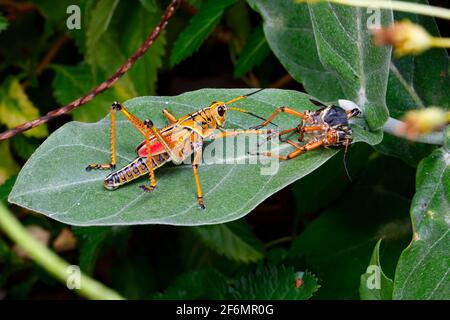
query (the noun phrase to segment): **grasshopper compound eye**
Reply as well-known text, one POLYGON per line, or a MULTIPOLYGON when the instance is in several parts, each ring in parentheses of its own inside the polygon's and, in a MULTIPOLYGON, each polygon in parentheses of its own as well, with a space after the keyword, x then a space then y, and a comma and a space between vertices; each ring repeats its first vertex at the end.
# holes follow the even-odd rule
POLYGON ((223 106, 219 106, 217 110, 219 116, 222 117, 224 116, 226 110, 225 109, 223 106))

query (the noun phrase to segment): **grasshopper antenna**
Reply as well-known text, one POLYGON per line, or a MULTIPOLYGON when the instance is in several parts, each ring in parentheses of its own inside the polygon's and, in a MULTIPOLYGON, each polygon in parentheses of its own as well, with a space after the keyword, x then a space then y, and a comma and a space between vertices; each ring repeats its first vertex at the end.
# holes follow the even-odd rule
POLYGON ((349 173, 347 165, 347 158, 348 144, 346 144, 346 145, 343 158, 343 163, 346 174, 349 179, 350 182, 352 182, 352 179, 349 173))
MULTIPOLYGON (((265 89, 266 88, 262 88, 252 92, 245 95, 240 96, 232 99, 224 103, 227 105, 248 97, 257 93, 265 89)), ((266 119, 252 112, 248 111, 244 109, 232 107, 228 107, 228 109, 232 110, 237 111, 248 114, 261 120, 266 121, 266 119)), ((275 126, 275 127, 279 127, 278 125, 272 122, 269 123, 275 126)))

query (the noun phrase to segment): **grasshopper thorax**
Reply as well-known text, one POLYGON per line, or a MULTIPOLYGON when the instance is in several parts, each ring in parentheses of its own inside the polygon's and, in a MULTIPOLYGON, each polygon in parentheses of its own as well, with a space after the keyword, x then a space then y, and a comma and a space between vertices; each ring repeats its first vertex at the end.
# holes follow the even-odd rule
POLYGON ((346 148, 351 145, 352 141, 352 130, 350 127, 348 120, 349 116, 345 110, 337 106, 328 106, 328 107, 321 109, 317 111, 320 116, 321 121, 329 128, 327 131, 327 139, 329 143, 328 147, 341 148, 346 148))

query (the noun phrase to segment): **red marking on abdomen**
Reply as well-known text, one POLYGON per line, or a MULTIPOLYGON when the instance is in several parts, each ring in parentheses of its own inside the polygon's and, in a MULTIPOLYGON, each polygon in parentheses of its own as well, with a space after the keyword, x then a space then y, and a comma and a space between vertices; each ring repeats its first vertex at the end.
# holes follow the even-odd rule
MULTIPOLYGON (((152 155, 158 154, 165 151, 163 145, 155 139, 155 140, 151 142, 151 151, 152 155)), ((139 158, 140 157, 147 157, 148 154, 146 144, 144 143, 138 151, 139 158)))

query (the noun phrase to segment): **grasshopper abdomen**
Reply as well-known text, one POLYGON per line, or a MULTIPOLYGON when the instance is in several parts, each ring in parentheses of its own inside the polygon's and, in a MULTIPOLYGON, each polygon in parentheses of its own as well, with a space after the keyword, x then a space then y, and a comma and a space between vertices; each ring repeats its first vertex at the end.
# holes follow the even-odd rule
MULTIPOLYGON (((138 157, 127 165, 117 171, 112 173, 105 178, 104 183, 104 187, 109 190, 115 190, 120 186, 130 182, 148 173, 147 161, 147 157, 138 157)), ((169 154, 165 153, 161 153, 152 157, 152 164, 154 170, 160 167, 170 160, 169 154)))

